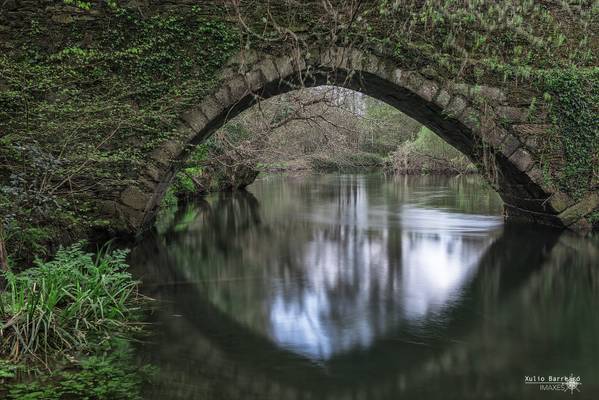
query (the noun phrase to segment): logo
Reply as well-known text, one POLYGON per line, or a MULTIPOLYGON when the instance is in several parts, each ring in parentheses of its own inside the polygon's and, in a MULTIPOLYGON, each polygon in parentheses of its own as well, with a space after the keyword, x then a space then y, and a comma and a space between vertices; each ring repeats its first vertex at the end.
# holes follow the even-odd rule
POLYGON ((529 385, 537 385, 540 391, 560 391, 565 392, 569 391, 572 396, 575 391, 580 393, 582 384, 580 376, 574 376, 571 372, 570 376, 554 376, 550 375, 546 376, 524 376, 524 384, 529 385))

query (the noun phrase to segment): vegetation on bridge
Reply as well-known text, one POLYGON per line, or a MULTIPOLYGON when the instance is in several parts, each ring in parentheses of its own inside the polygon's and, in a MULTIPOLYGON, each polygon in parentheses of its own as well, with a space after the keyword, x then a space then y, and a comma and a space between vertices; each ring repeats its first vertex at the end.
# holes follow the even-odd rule
MULTIPOLYGON (((222 82, 220 73, 227 60, 240 49, 260 49, 272 54, 288 54, 317 45, 352 47, 393 59, 400 68, 416 70, 433 79, 503 87, 514 103, 528 101, 530 122, 550 114, 554 129, 540 133, 537 142, 547 181, 577 199, 599 189, 598 108, 599 70, 597 66, 599 14, 595 1, 536 2, 529 0, 459 2, 444 0, 306 1, 300 8, 294 0, 245 2, 237 1, 180 2, 132 8, 129 1, 105 1, 56 0, 43 2, 24 2, 23 8, 0 14, 0 185, 0 267, 5 270, 31 266, 35 258, 48 259, 61 242, 71 242, 96 230, 121 231, 105 214, 115 194, 135 183, 152 150, 165 140, 172 139, 181 114, 222 82), (9 257, 2 250, 5 242, 9 257)), ((64 251, 54 263, 38 262, 39 272, 17 276, 8 274, 8 296, 28 295, 22 299, 2 297, 0 329, 5 331, 18 306, 46 325, 51 314, 39 311, 44 303, 33 303, 42 292, 26 293, 25 286, 39 283, 33 280, 59 279, 48 270, 64 271, 75 264, 64 251)), ((21 339, 17 335, 2 343, 2 350, 12 352, 21 339)), ((71 336, 79 347, 79 335, 55 325, 63 331, 52 341, 71 336)), ((13 368, 1 364, 0 377, 12 374, 13 368)), ((98 364, 82 365, 82 372, 95 371, 98 364)), ((30 329, 30 325, 12 323, 11 328, 30 329)), ((118 319, 127 320, 126 312, 117 308, 118 319)), ((54 281, 55 285, 77 285, 72 281, 54 281)), ((89 267, 89 257, 78 253, 85 263, 89 267)), ((43 294, 49 302, 56 291, 43 294)), ((128 278, 118 281, 129 289, 128 278)), ((0 7, 10 7, 12 2, 3 2, 0 7)), ((40 350, 50 344, 36 343, 40 350)))
POLYGON ((7 247, 14 263, 27 264, 36 256, 48 256, 47 245, 68 241, 96 228, 112 229, 91 202, 93 197, 127 184, 152 148, 169 135, 182 110, 198 101, 217 81, 216 72, 235 48, 238 40, 230 23, 209 17, 197 6, 184 11, 142 18, 138 12, 117 8, 98 20, 62 26, 48 19, 42 9, 38 11, 13 39, 14 49, 0 55, 0 124, 2 131, 0 151, 2 188, 0 195, 7 247))
POLYGON ((112 193, 131 184, 153 147, 171 137, 181 111, 196 103, 221 80, 218 74, 227 59, 240 48, 266 49, 272 53, 289 53, 290 49, 337 45, 360 48, 392 58, 401 67, 444 79, 504 87, 511 98, 524 99, 537 95, 531 107, 531 119, 550 110, 558 128, 553 134, 560 140, 540 139, 547 178, 577 198, 598 187, 596 114, 597 70, 597 9, 591 1, 544 5, 527 0, 493 3, 480 0, 463 3, 440 0, 419 2, 380 0, 372 2, 353 1, 309 2, 298 8, 293 1, 271 2, 208 2, 197 5, 175 2, 174 7, 131 7, 115 0, 106 5, 93 1, 53 1, 50 15, 41 6, 27 9, 27 18, 1 22, 11 28, 3 33, 3 50, 0 60, 0 126, 2 130, 0 153, 1 200, 7 249, 14 263, 29 264, 35 256, 49 256, 48 245, 69 241, 97 229, 119 230, 98 205, 98 198, 111 202, 112 193))

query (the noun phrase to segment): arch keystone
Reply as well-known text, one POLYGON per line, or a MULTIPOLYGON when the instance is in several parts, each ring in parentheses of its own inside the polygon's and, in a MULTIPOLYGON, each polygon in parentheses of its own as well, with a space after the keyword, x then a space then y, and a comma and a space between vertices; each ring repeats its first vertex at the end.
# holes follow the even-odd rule
POLYGON ((441 107, 442 109, 447 107, 448 106, 451 99, 451 95, 447 90, 442 88, 438 93, 434 100, 434 103, 441 107))
POLYGON ((356 49, 352 49, 351 51, 350 60, 350 68, 357 71, 361 70, 363 67, 364 54, 360 51, 356 49))

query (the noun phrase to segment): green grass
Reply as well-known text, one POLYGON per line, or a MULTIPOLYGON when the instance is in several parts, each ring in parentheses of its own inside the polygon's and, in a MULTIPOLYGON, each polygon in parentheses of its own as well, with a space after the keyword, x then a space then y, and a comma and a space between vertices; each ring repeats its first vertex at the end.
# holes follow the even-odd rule
POLYGON ((138 309, 140 297, 137 292, 137 283, 126 270, 126 251, 118 250, 99 254, 95 260, 91 254, 85 253, 80 243, 58 251, 53 261, 46 262, 36 261, 37 266, 17 275, 7 273, 7 291, 0 296, 0 354, 16 361, 29 357, 39 358, 60 351, 85 351, 91 341, 96 343, 139 329, 139 323, 131 322, 138 309))
POLYGON ((95 256, 84 251, 82 242, 67 248, 59 250, 53 259, 47 262, 37 261, 35 267, 18 274, 6 273, 7 287, 0 295, 0 398, 37 399, 87 398, 100 399, 138 399, 146 369, 138 370, 132 351, 131 341, 142 329, 142 307, 147 300, 138 293, 138 283, 127 271, 126 250, 102 251, 95 256))

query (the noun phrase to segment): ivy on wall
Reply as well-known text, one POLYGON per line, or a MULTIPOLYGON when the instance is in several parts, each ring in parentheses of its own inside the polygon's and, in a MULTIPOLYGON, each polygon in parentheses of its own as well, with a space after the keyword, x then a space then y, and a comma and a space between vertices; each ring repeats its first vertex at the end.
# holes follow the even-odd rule
POLYGON ((543 81, 549 106, 548 110, 554 129, 563 152, 563 162, 561 166, 553 170, 553 175, 560 189, 571 194, 574 198, 579 199, 598 183, 593 184, 593 178, 599 174, 599 67, 588 70, 572 69, 555 70, 544 73, 543 81))
POLYGON ((60 25, 49 19, 42 10, 31 18, 30 26, 18 35, 14 51, 0 55, 0 180, 0 212, 3 218, 9 251, 14 261, 28 263, 32 257, 45 255, 47 244, 58 241, 68 241, 79 232, 110 225, 94 203, 98 195, 110 197, 110 192, 127 184, 155 146, 171 136, 181 112, 198 101, 219 82, 218 72, 227 59, 237 50, 239 40, 235 25, 213 15, 224 15, 222 10, 208 10, 195 6, 171 10, 145 17, 134 11, 111 6, 102 17, 60 25))

